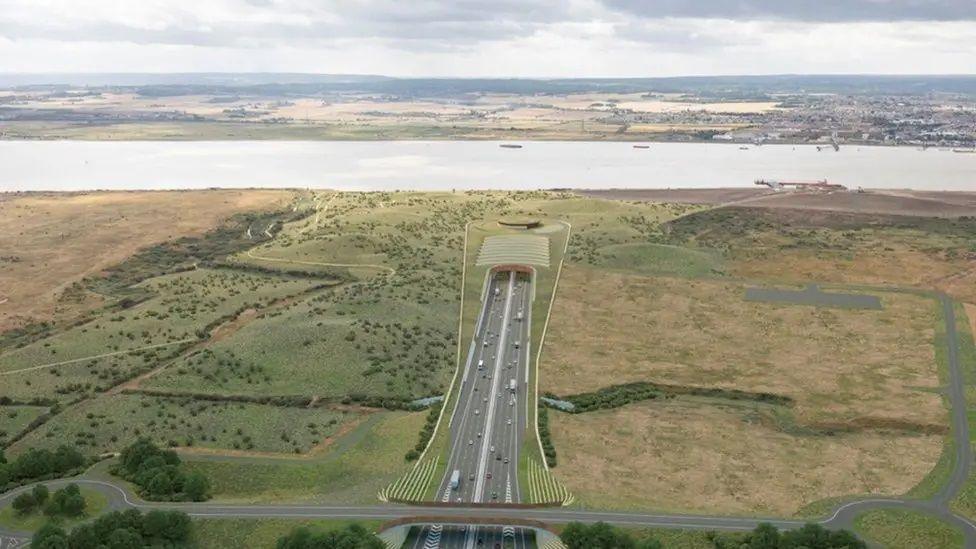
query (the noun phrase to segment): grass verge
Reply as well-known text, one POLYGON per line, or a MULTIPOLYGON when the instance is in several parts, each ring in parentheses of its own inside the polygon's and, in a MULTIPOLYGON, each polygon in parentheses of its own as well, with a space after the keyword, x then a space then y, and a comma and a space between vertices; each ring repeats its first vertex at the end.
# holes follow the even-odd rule
POLYGON ((963 535, 960 530, 932 516, 910 511, 890 509, 870 511, 858 516, 854 523, 855 532, 864 537, 889 549, 941 548, 946 549, 963 547, 963 535))

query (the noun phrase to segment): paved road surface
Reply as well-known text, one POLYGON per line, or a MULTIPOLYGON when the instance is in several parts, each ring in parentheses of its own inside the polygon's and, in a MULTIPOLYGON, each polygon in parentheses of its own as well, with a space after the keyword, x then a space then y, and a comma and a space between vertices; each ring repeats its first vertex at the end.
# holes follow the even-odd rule
MULTIPOLYGON (((522 497, 517 474, 520 444, 527 425, 528 330, 531 305, 531 287, 528 275, 507 271, 493 274, 488 282, 481 311, 469 349, 461 379, 459 398, 450 418, 451 448, 445 474, 437 490, 441 501, 460 503, 519 503, 522 497), (452 484, 456 470, 458 484, 452 484)), ((423 529, 414 544, 414 549, 494 546, 499 545, 521 549, 528 546, 530 535, 520 528, 499 527, 445 528, 441 525, 434 525, 423 529)))

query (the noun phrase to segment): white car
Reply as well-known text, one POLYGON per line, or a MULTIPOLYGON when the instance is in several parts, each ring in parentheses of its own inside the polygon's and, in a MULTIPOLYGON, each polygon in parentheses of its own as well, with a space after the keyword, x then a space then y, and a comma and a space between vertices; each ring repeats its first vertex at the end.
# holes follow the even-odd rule
POLYGON ((475 415, 480 415, 480 411, 476 409, 474 412, 475 415))
POLYGON ((507 425, 512 425, 512 419, 510 418, 508 419, 507 420, 507 425))
POLYGON ((468 444, 471 445, 473 445, 473 440, 471 439, 470 438, 468 444))

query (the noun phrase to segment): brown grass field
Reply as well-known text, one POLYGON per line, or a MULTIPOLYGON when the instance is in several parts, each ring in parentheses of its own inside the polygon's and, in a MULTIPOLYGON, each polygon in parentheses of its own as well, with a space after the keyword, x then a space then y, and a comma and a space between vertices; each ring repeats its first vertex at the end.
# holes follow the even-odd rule
POLYGON ((564 268, 542 359, 540 390, 569 395, 634 381, 771 393, 792 398, 795 405, 785 407, 752 402, 682 396, 578 415, 551 412, 553 440, 561 458, 555 473, 587 505, 614 508, 653 508, 715 513, 788 515, 822 498, 865 493, 900 494, 920 482, 938 461, 948 424, 933 347, 938 311, 931 298, 881 291, 883 311, 847 310, 746 302, 743 298, 745 284, 731 281, 636 276, 571 265, 564 268), (613 479, 615 490, 606 490, 608 479, 613 479))
POLYGON ((883 311, 845 310, 747 302, 743 299, 744 283, 650 277, 605 272, 574 265, 565 267, 543 357, 541 389, 564 395, 590 391, 609 385, 638 381, 772 393, 793 398, 797 423, 829 429, 853 423, 862 426, 903 424, 928 431, 941 431, 947 422, 941 399, 934 391, 939 385, 933 342, 938 310, 930 299, 891 292, 882 294, 883 311))
POLYGON ((58 299, 61 292, 74 282, 121 261, 141 248, 180 237, 202 234, 233 214, 260 209, 274 209, 286 205, 293 197, 293 191, 267 190, 179 191, 175 192, 135 192, 43 193, 4 196, 0 203, 0 332, 23 325, 31 320, 47 320, 71 315, 98 303, 93 296, 88 296, 89 303, 72 304, 69 311, 58 299))
POLYGON ((910 489, 931 470, 942 450, 941 436, 867 432, 826 437, 814 436, 792 436, 765 426, 747 409, 721 405, 707 405, 679 397, 673 400, 648 401, 616 409, 576 415, 550 413, 551 432, 561 458, 555 474, 588 508, 651 509, 708 513, 789 516, 810 503, 825 498, 867 493, 897 495, 910 489))

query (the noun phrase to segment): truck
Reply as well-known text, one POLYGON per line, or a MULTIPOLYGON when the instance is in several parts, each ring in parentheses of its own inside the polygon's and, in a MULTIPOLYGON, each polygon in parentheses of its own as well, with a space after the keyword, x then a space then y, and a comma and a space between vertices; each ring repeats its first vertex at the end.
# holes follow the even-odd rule
POLYGON ((512 393, 518 392, 517 391, 517 382, 514 378, 510 380, 509 388, 512 393))
POLYGON ((457 490, 460 485, 460 470, 455 469, 452 474, 450 482, 450 488, 453 490, 457 490))

